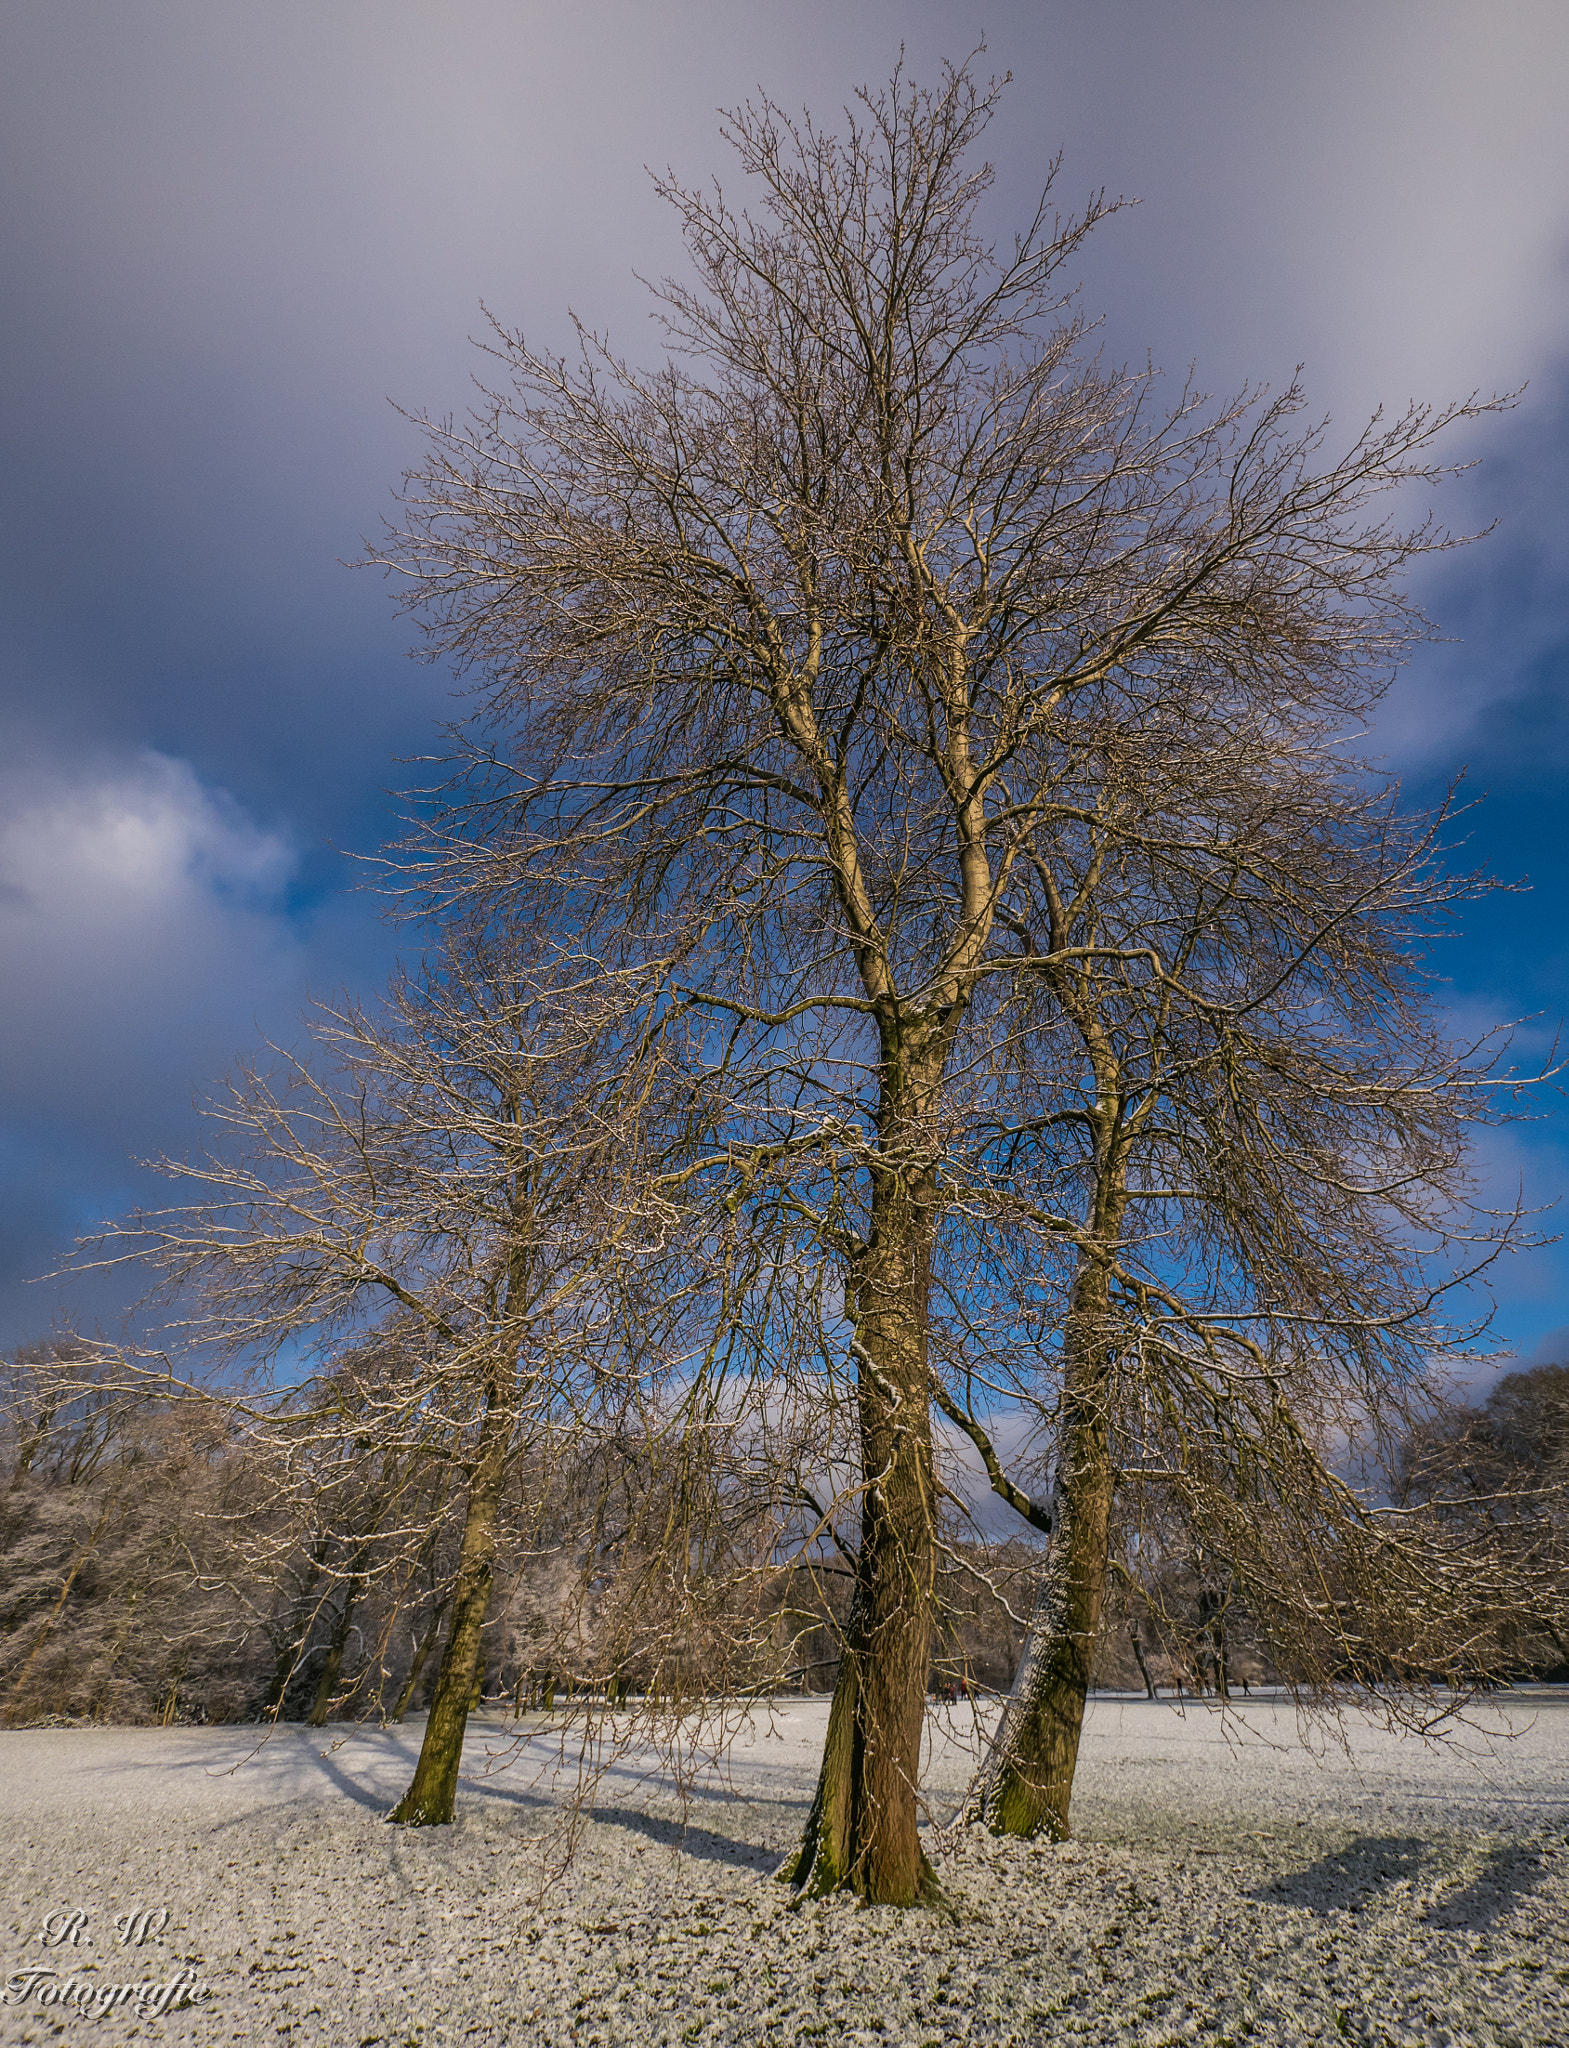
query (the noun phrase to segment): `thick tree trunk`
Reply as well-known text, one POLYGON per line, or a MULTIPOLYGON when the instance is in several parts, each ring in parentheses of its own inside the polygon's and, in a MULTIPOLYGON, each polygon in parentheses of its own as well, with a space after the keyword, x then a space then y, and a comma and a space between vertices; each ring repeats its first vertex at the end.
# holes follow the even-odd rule
POLYGON ((1102 1269, 1092 1264, 1081 1270, 1065 1334, 1067 1363, 1054 1530, 1014 1688, 984 1763, 965 1802, 964 1815, 1000 1834, 1068 1838, 1071 1795, 1104 1593, 1113 1476, 1108 1447, 1106 1285, 1102 1269))
POLYGON ((498 1510, 508 1451, 509 1422, 494 1403, 488 1407, 469 1490, 459 1565, 453 1591, 453 1620, 438 1675, 414 1778, 406 1794, 388 1817, 396 1823, 419 1826, 451 1823, 468 1715, 477 1680, 482 1674, 483 1629, 491 1588, 498 1510))
POLYGON ((871 1903, 910 1905, 937 1892, 919 1837, 917 1794, 931 1639, 935 1522, 926 1338, 931 1198, 930 1184, 890 1175, 874 1189, 871 1239, 852 1269, 849 1308, 854 1321, 863 1466, 862 1524, 855 1586, 817 1791, 800 1851, 781 1873, 804 1895, 848 1888, 871 1903))
POLYGON ((320 1728, 326 1722, 333 1692, 340 1674, 353 1604, 346 1601, 344 1610, 327 1646, 311 1708, 307 1716, 307 1725, 320 1728))

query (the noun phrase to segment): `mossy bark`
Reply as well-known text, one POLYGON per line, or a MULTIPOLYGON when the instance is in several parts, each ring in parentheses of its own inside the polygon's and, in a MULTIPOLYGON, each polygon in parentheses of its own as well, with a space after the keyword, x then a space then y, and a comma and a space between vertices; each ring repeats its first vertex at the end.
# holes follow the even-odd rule
POLYGON ((453 1592, 453 1616, 436 1683, 414 1778, 406 1794, 388 1817, 396 1823, 417 1826, 449 1824, 453 1816, 467 1720, 476 1684, 482 1674, 483 1629, 491 1590, 499 1502, 505 1473, 510 1431, 507 1417, 493 1399, 487 1408, 469 1488, 460 1561, 453 1592))
POLYGON ((910 1905, 935 1895, 935 1883, 919 1838, 917 1795, 929 1663, 935 1562, 935 1497, 928 1388, 926 1324, 930 1269, 932 1187, 928 1177, 888 1171, 875 1180, 869 1242, 852 1262, 848 1305, 854 1325, 863 1472, 862 1517, 855 1586, 817 1790, 800 1851, 780 1874, 807 1896, 848 1888, 869 1902, 910 1905))
MULTIPOLYGON (((510 1218, 511 1251, 498 1273, 491 1311, 498 1337, 483 1379, 483 1410, 469 1474, 463 1538, 452 1593, 452 1621, 432 1697, 416 1771, 410 1787, 388 1818, 411 1827, 451 1823, 468 1716, 484 1674, 484 1626, 491 1593, 500 1500, 513 1452, 517 1417, 519 1332, 507 1326, 528 1301, 533 1243, 533 1191, 526 1147, 519 1146, 521 1166, 513 1182, 510 1218)), ((526 1109, 521 1096, 506 1103, 506 1114, 520 1126, 526 1109)))
POLYGON ((988 1755, 967 1796, 964 1815, 1001 1835, 1066 1839, 1070 1832, 1070 1802, 1107 1576, 1107 1537, 1115 1479, 1109 1453, 1108 1291, 1103 1267, 1089 1261, 1079 1274, 1065 1332, 1066 1365, 1054 1528, 1018 1673, 988 1755))

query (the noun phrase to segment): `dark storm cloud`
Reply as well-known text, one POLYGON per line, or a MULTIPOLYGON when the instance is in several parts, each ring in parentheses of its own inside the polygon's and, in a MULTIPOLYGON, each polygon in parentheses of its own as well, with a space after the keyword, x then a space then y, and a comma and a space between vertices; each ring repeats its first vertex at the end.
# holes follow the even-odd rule
MULTIPOLYGON (((461 408, 483 301, 539 342, 566 344, 568 305, 636 357, 656 342, 634 276, 679 266, 681 252, 643 166, 730 177, 714 112, 756 88, 831 116, 858 81, 886 77, 902 40, 918 78, 989 36, 989 63, 1016 76, 992 135, 995 229, 1007 233, 1061 146, 1065 206, 1102 184, 1142 201, 1100 232, 1085 267, 1087 305, 1107 312, 1106 347, 1226 392, 1251 375, 1279 384, 1305 359, 1311 398, 1350 429, 1375 403, 1536 382, 1510 427, 1472 437, 1509 486, 1460 485, 1456 521, 1507 514, 1491 554, 1429 575, 1428 604, 1467 647, 1435 651, 1394 697, 1384 739, 1421 783, 1478 750, 1511 799, 1488 858, 1537 875, 1562 765, 1566 412, 1558 404, 1569 205, 1562 6, 1170 4, 1170 0, 988 6, 620 5, 77 5, 49 0, 0 15, 0 930, 8 1010, 0 1095, 0 1340, 37 1326, 57 1299, 18 1290, 95 1211, 143 1193, 125 1155, 190 1141, 189 1093, 260 1029, 286 1033, 305 986, 374 980, 391 947, 369 899, 345 896, 337 847, 373 846, 391 815, 383 792, 454 707, 445 677, 402 658, 407 638, 374 577, 346 572, 416 440, 392 406, 461 408)), ((1490 953, 1485 935, 1452 971, 1465 999, 1535 1009, 1563 987, 1520 989, 1518 934, 1490 953)), ((1542 1302, 1521 1300, 1521 1336, 1565 1319, 1555 1268, 1542 1302)))

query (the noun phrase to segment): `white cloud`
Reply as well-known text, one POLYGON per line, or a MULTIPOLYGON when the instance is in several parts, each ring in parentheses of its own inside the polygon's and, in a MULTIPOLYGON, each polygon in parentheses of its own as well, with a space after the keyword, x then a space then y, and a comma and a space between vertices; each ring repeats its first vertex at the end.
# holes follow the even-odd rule
POLYGON ((224 792, 204 789, 189 764, 146 750, 130 763, 84 783, 31 786, 14 782, 5 792, 5 814, 0 826, 0 861, 15 888, 69 916, 147 914, 208 886, 263 898, 276 892, 294 866, 294 855, 281 835, 260 830, 224 792))
POLYGON ((133 1142, 176 1102, 184 1105, 194 1080, 222 1069, 253 1032, 252 1019, 300 983, 303 956, 283 899, 296 859, 285 837, 256 825, 224 792, 204 787, 187 763, 146 752, 72 775, 68 770, 13 771, 0 779, 0 975, 7 993, 0 1028, 0 1107, 14 1124, 59 1117, 80 1134, 120 1135, 133 1142))

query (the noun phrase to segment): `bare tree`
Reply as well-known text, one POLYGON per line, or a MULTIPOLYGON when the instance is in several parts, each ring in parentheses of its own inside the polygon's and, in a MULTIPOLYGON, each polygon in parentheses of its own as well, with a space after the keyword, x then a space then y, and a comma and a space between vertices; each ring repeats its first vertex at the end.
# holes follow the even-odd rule
POLYGON ((1433 1518, 1381 1512, 1341 1474, 1359 1444, 1387 1456, 1432 1399, 1427 1356, 1464 1336, 1439 1320, 1444 1304, 1509 1235, 1465 1203, 1466 1129, 1493 1113, 1494 1063, 1446 1043, 1428 1004, 1419 947, 1479 885, 1446 876, 1435 852, 1439 821, 1400 816, 1391 793, 1335 762, 1332 736, 1300 717, 1276 731, 1243 721, 1197 758, 1171 747, 1154 778, 1117 735, 1080 789, 1079 828, 1038 849, 1008 915, 1037 976, 1035 1009, 1014 1002, 1011 1080, 950 1091, 946 1197, 955 1218, 938 1262, 933 1348, 946 1369, 937 1402, 979 1449, 995 1492, 1049 1539, 1029 1648, 970 1811, 1005 1832, 1063 1832, 1112 1551, 1133 1578, 1183 1528, 1197 1612, 1191 1648, 1224 1697, 1226 1614, 1240 1599, 1266 1630, 1276 1662, 1312 1700, 1328 1704, 1341 1683, 1383 1686, 1393 1713, 1422 1720, 1432 1708, 1399 1692, 1459 1656, 1482 1669, 1494 1619, 1537 1603, 1542 1588, 1510 1573, 1496 1544, 1463 1554, 1433 1518), (1040 1414, 1046 1449, 1032 1473, 994 1451, 982 1413, 1012 1397, 1040 1414))
MULTIPOLYGON (((617 1198, 604 1163, 624 1070, 595 1062, 614 1016, 582 986, 568 990, 511 932, 457 932, 422 974, 398 978, 385 1005, 322 1009, 314 1022, 314 1057, 275 1052, 270 1067, 247 1066, 211 1111, 225 1142, 203 1162, 171 1168, 195 1200, 107 1233, 97 1255, 151 1263, 181 1310, 180 1339, 212 1351, 275 1469, 273 1499, 306 1499, 321 1535, 309 1551, 299 1619, 279 1655, 280 1675, 304 1644, 304 1617, 330 1600, 333 1619, 312 1711, 320 1719, 333 1695, 352 1613, 372 1574, 411 1577, 431 1529, 430 1487, 419 1476, 436 1460, 461 1498, 461 1545, 444 1603, 451 1617, 414 1781, 393 1817, 416 1825, 451 1820, 466 1720, 482 1665, 503 1492, 525 1466, 538 1482, 540 1511, 603 1403, 620 1411, 619 1378, 604 1366, 605 1332, 624 1310, 615 1265, 649 1217, 624 1189, 617 1198), (304 1345, 327 1346, 331 1367, 303 1387, 278 1366, 304 1345), (237 1397, 232 1374, 250 1375, 250 1394, 237 1397)), ((300 1521, 284 1519, 284 1541, 298 1547, 300 1521)))
POLYGON ((1506 1677, 1524 1672, 1561 1677, 1569 1668, 1569 1366, 1544 1364, 1503 1375, 1478 1409, 1451 1403, 1417 1418, 1398 1447, 1395 1493, 1402 1505, 1419 1504, 1451 1530, 1464 1531, 1506 1551, 1520 1569, 1540 1576, 1550 1595, 1531 1610, 1500 1612, 1497 1670, 1506 1677))
POLYGON ((24 1346, 0 1367, 0 1710, 7 1724, 48 1718, 148 1720, 242 1718, 262 1675, 245 1588, 233 1584, 221 1532, 224 1515, 250 1493, 244 1456, 222 1417, 146 1387, 130 1388, 104 1369, 97 1345, 73 1338, 24 1346))
MULTIPOLYGON (((664 367, 640 374, 585 331, 575 364, 494 332, 498 384, 468 421, 429 422, 429 459, 404 490, 405 523, 376 557, 407 578, 432 651, 476 676, 484 712, 468 741, 471 775, 433 822, 424 881, 447 898, 536 896, 561 920, 623 918, 623 957, 659 973, 661 1015, 684 1017, 703 1084, 700 1154, 715 1205, 791 1219, 801 1250, 830 1262, 857 1437, 855 1584, 821 1780, 794 1879, 907 1903, 930 1881, 916 1830, 916 1785, 937 1555, 929 1299, 956 1075, 979 1061, 1006 1090, 1018 1018, 1107 951, 1097 936, 1046 920, 1039 865, 1078 834, 1089 760, 1112 734, 1150 787, 1168 755, 1195 765, 1236 734, 1359 719, 1416 624, 1395 575, 1440 535, 1379 522, 1370 501, 1434 470, 1433 439, 1469 406, 1375 422, 1340 460, 1320 462, 1321 431, 1298 429, 1299 392, 1206 409, 1188 392, 1162 411, 1151 376, 1107 369, 1062 287, 1062 267, 1109 208, 1098 198, 1068 221, 1041 206, 1001 252, 978 229, 991 172, 972 157, 999 90, 950 69, 939 88, 864 94, 841 139, 763 103, 732 115, 727 132, 762 211, 660 181, 684 228, 696 282, 657 288, 671 349, 664 367)), ((1068 1349, 1101 1356, 1111 1269, 1087 1253, 1072 1296, 1068 1349)), ((1117 942, 1128 964, 1146 947, 1127 919, 1117 942)), ((1118 1238, 1109 1213, 1076 1239, 1118 1238)))

